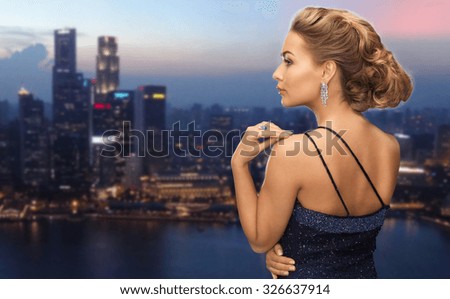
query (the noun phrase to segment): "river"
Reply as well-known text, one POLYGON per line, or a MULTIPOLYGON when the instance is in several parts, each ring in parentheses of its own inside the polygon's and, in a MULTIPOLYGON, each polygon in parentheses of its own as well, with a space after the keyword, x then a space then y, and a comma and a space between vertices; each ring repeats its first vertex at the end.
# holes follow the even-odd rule
MULTIPOLYGON (((252 252, 239 224, 215 224, 203 222, 185 222, 126 220, 97 220, 80 221, 58 220, 44 220, 32 222, 0 222, 0 278, 270 278, 265 268, 265 256, 252 252)), ((435 224, 416 219, 387 218, 377 240, 377 249, 375 253, 375 260, 379 278, 450 278, 450 231, 435 224)))

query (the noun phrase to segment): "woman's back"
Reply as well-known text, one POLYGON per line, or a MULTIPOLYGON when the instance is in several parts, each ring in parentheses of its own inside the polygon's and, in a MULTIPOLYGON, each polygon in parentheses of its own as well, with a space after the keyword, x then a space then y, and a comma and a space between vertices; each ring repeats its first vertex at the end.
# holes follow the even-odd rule
POLYGON ((379 129, 367 122, 367 126, 354 126, 353 134, 339 133, 328 127, 321 127, 305 132, 309 144, 307 157, 302 159, 301 189, 298 194, 292 215, 280 242, 284 250, 284 254, 296 260, 296 271, 286 278, 376 278, 377 276, 373 259, 373 253, 376 247, 376 239, 384 220, 395 185, 399 160, 398 143, 379 129), (321 152, 321 156, 312 154, 317 152, 317 148, 321 152), (331 149, 330 144, 334 144, 335 148, 331 149))
MULTIPOLYGON (((353 128, 348 130, 333 126, 329 126, 334 132, 338 133, 351 149, 364 170, 363 171, 342 140, 332 132, 324 128, 317 128, 308 132, 321 152, 324 161, 348 210, 349 214, 353 216, 358 216, 370 214, 380 209, 381 204, 369 181, 370 180, 377 191, 384 204, 388 205, 395 188, 400 159, 400 151, 398 143, 394 136, 385 133, 368 121, 346 125, 353 128), (365 176, 364 171, 369 178, 365 176)), ((317 153, 314 145, 310 139, 302 138, 303 143, 307 140, 308 149, 302 148, 308 158, 302 158, 302 166, 298 168, 301 187, 296 197, 303 207, 327 214, 342 216, 348 215, 346 210, 336 191, 324 165, 317 153)))

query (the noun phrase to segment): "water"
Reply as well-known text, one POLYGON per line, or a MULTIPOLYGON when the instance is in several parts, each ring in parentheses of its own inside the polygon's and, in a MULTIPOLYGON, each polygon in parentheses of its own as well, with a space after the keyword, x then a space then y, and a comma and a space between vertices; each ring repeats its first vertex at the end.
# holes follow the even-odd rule
MULTIPOLYGON (((205 223, 108 220, 89 220, 81 222, 59 220, 24 223, 0 223, 0 278, 271 278, 265 267, 265 256, 252 252, 240 226, 205 223)), ((375 260, 380 278, 450 278, 450 232, 433 224, 411 219, 387 219, 378 238, 375 260)))

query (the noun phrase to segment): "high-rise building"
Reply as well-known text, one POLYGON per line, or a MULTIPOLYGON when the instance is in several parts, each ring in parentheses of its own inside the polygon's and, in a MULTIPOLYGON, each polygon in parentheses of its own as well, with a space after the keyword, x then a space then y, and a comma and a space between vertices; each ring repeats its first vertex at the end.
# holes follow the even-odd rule
POLYGON ((47 131, 47 123, 44 116, 44 108, 43 101, 34 98, 32 94, 22 87, 18 93, 19 99, 19 140, 20 145, 19 148, 20 178, 23 185, 30 187, 43 187, 48 185, 49 177, 49 141, 47 131))
POLYGON ((16 187, 21 185, 20 181, 19 152, 17 149, 20 148, 18 124, 18 120, 14 120, 6 126, 0 126, 0 156, 2 157, 0 160, 0 192, 3 191, 12 192, 16 187))
POLYGON ((147 130, 163 130, 166 126, 165 122, 166 116, 166 86, 150 85, 138 87, 142 92, 142 101, 144 116, 143 118, 144 122, 144 128, 147 130))
POLYGON ((232 153, 232 135, 228 133, 233 129, 233 119, 231 115, 227 114, 211 114, 210 117, 210 122, 209 126, 211 134, 216 138, 208 138, 208 140, 204 140, 204 144, 208 144, 208 145, 213 147, 216 153, 212 152, 210 154, 207 150, 208 157, 211 155, 217 157, 219 156, 224 157, 231 157, 232 153), (217 154, 220 153, 220 155, 217 154))
POLYGON ((115 37, 107 36, 102 36, 98 38, 98 49, 96 69, 96 77, 97 81, 96 90, 97 96, 99 101, 105 100, 108 93, 114 91, 118 88, 119 84, 119 58, 117 55, 117 51, 118 47, 115 37))
POLYGON ((134 91, 126 90, 119 90, 108 93, 104 102, 98 102, 94 103, 93 112, 93 122, 94 166, 93 171, 97 178, 98 187, 108 187, 117 184, 122 184, 126 187, 133 185, 135 186, 139 185, 139 174, 140 176, 139 162, 136 152, 139 146, 143 147, 144 139, 133 133, 135 128, 135 112, 134 103, 135 95, 134 91), (131 174, 131 171, 127 171, 129 165, 135 172, 131 174))
POLYGON ((146 143, 147 167, 143 167, 147 174, 158 172, 167 167, 168 160, 164 158, 168 158, 168 136, 163 134, 163 130, 166 130, 166 86, 154 85, 147 85, 138 87, 138 96, 137 101, 140 107, 142 107, 140 113, 142 113, 142 127, 145 133, 146 143))
POLYGON ((6 125, 9 121, 9 112, 10 114, 9 108, 10 106, 8 101, 6 100, 1 100, 0 103, 0 126, 6 125))
POLYGON ((54 41, 55 63, 53 68, 54 72, 59 73, 76 73, 76 29, 60 29, 54 31, 54 41))
POLYGON ((89 118, 91 106, 91 87, 81 74, 76 72, 76 29, 64 29, 54 31, 55 45, 55 63, 53 67, 52 89, 53 93, 53 118, 54 140, 52 140, 52 170, 51 175, 55 188, 72 196, 85 194, 89 189, 88 177, 89 171, 89 151, 90 139, 89 118))
POLYGON ((436 153, 437 159, 441 160, 444 163, 448 165, 450 161, 450 125, 442 125, 438 127, 438 129, 436 141, 436 153))
POLYGON ((414 159, 414 146, 413 139, 408 135, 401 133, 395 133, 394 135, 399 143, 400 144, 401 154, 400 152, 401 160, 404 161, 413 161, 414 159))

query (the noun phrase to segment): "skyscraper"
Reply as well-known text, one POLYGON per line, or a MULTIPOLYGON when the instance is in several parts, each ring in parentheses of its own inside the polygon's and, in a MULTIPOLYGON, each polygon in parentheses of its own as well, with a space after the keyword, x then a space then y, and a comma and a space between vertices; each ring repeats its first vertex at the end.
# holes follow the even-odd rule
POLYGON ((0 127, 0 191, 12 192, 16 187, 20 187, 21 183, 20 176, 20 165, 19 161, 20 157, 19 152, 20 145, 19 130, 19 123, 17 118, 6 125, 0 127))
POLYGON ((114 91, 118 88, 119 82, 119 58, 117 55, 117 51, 118 47, 115 37, 106 36, 102 36, 98 38, 98 51, 96 69, 96 77, 97 81, 96 90, 98 101, 102 101, 106 99, 106 96, 109 92, 114 91))
POLYGON ((54 38, 55 64, 53 68, 54 73, 76 73, 76 29, 60 29, 54 31, 54 38))
POLYGON ((75 29, 63 29, 54 31, 55 45, 55 63, 53 67, 52 89, 53 93, 53 117, 54 139, 52 143, 52 168, 51 177, 54 183, 55 188, 72 196, 83 194, 89 189, 88 179, 89 167, 89 118, 91 106, 90 91, 90 87, 84 79, 82 74, 76 72, 76 33, 75 29))
POLYGON ((450 161, 450 125, 441 125, 438 129, 437 135, 436 146, 436 155, 437 159, 441 160, 444 164, 448 165, 450 161))
POLYGON ((166 86, 149 85, 139 87, 139 90, 142 91, 142 101, 144 117, 143 116, 145 130, 161 130, 165 129, 166 125, 165 123, 166 119, 166 86))
MULTIPOLYGON (((138 160, 133 158, 139 145, 137 136, 131 137, 131 130, 135 129, 134 106, 135 91, 127 90, 119 90, 108 93, 104 102, 95 102, 93 109, 93 139, 94 165, 93 172, 96 177, 96 186, 101 187, 110 187, 117 184, 121 184, 127 187, 139 184, 139 178, 140 172, 138 160), (126 171, 133 165, 132 170, 126 171)), ((144 138, 140 138, 142 142, 144 138)))
POLYGON ((146 144, 147 165, 144 168, 145 172, 149 174, 158 172, 167 167, 168 159, 166 159, 168 155, 168 136, 164 135, 162 131, 166 129, 166 86, 154 85, 147 85, 138 87, 138 92, 137 103, 141 109, 143 128, 145 132, 146 144))
POLYGON ((10 113, 10 106, 8 101, 6 100, 0 100, 0 126, 6 125, 9 121, 10 113))
POLYGON ((26 89, 22 88, 18 93, 19 99, 19 148, 20 178, 23 185, 36 188, 47 186, 49 179, 49 164, 48 147, 49 143, 47 131, 47 124, 44 115, 44 108, 43 101, 35 98, 26 89))
MULTIPOLYGON (((232 135, 228 133, 233 129, 233 118, 231 115, 222 113, 224 114, 214 114, 210 115, 210 132, 216 137, 215 141, 208 140, 204 140, 205 143, 211 145, 216 145, 220 148, 222 153, 219 155, 222 157, 226 157, 226 153, 229 158, 233 154, 232 148, 232 135)), ((218 154, 207 153, 215 156, 218 154)), ((215 160, 221 160, 219 159, 212 159, 215 160)), ((215 150, 217 151, 217 147, 215 150)), ((228 161, 225 162, 228 163, 228 161)))

